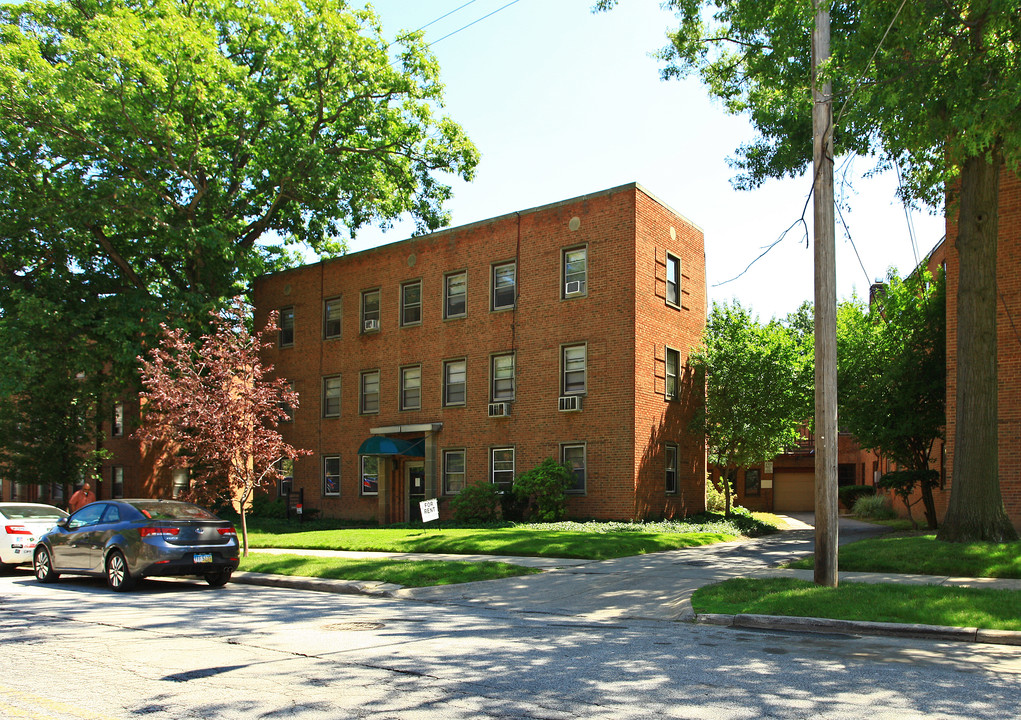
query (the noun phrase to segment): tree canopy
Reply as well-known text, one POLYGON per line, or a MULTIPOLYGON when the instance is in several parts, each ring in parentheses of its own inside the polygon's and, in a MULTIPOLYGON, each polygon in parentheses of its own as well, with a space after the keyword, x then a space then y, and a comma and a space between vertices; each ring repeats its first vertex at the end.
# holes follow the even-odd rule
MULTIPOLYGON (((927 471, 935 441, 942 438, 945 425, 946 373, 946 315, 945 282, 942 272, 934 278, 927 273, 914 273, 903 280, 891 269, 886 283, 870 307, 856 297, 841 304, 837 316, 838 401, 841 428, 852 433, 863 447, 875 449, 909 471, 927 471)), ((922 497, 929 528, 936 528, 937 520, 930 484, 922 483, 922 497)))

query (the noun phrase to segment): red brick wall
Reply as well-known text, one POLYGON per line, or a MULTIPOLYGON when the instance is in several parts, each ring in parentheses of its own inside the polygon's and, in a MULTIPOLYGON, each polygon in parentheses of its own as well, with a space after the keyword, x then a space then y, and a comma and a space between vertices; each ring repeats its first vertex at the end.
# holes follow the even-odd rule
MULTIPOLYGON (((1021 528, 1021 180, 1015 175, 1005 171, 1001 177, 1000 186, 997 278, 998 290, 998 356, 999 470, 1001 491, 1007 512, 1015 526, 1021 528)), ((956 298, 958 283, 958 255, 953 241, 957 236, 956 218, 948 214, 947 228, 947 460, 948 488, 952 469, 956 407, 956 351, 957 331, 956 298)))
MULTIPOLYGON (((704 267, 701 232, 654 201, 634 184, 417 238, 260 278, 255 285, 256 325, 262 327, 270 310, 293 305, 295 312, 295 346, 265 353, 280 374, 291 379, 303 399, 292 424, 283 426, 287 439, 316 453, 295 463, 295 488, 305 488, 305 503, 327 515, 369 519, 377 516, 377 497, 359 497, 358 447, 374 427, 441 422, 444 428, 435 435, 437 450, 466 448, 466 482, 488 482, 489 448, 513 445, 517 472, 528 470, 547 456, 558 457, 560 442, 586 442, 587 493, 571 498, 568 512, 579 517, 632 517, 636 511, 635 486, 644 443, 636 450, 635 382, 638 374, 652 375, 651 348, 641 350, 643 370, 636 374, 635 234, 667 221, 677 228, 677 242, 670 240, 668 226, 656 235, 675 252, 684 253, 694 297, 689 314, 699 325, 676 340, 697 336, 704 318, 704 267), (587 391, 581 412, 558 412, 561 346, 573 343, 587 344, 587 391), (510 418, 488 418, 490 354, 516 351, 516 396, 510 418), (491 263, 518 258, 518 303, 514 311, 489 312, 491 263), (561 299, 561 250, 578 245, 588 246, 588 293, 581 298, 561 299), (442 408, 442 360, 467 357, 467 401, 464 407, 442 408), (467 318, 442 320, 443 274, 463 268, 468 272, 467 318), (422 364, 422 410, 402 411, 398 407, 399 367, 422 364), (400 283, 415 279, 422 279, 422 325, 398 327, 400 283), (381 372, 380 411, 377 415, 358 415, 359 371, 378 368, 381 372), (381 289, 381 331, 367 335, 360 333, 360 292, 377 286, 381 289), (320 456, 339 453, 342 462, 340 499, 321 496, 320 456), (322 376, 342 375, 341 418, 321 418, 320 397, 322 376), (342 338, 322 340, 323 298, 343 297, 342 338)), ((685 506, 699 509, 696 482, 687 478, 685 506)), ((645 252, 638 271, 652 273, 653 253, 645 252)), ((642 342, 651 345, 652 335, 642 329, 642 342)))

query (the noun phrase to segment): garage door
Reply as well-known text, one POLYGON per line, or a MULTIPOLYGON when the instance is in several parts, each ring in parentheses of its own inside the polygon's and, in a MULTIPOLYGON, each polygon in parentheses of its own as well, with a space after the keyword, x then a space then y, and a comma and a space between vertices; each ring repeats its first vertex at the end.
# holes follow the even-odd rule
POLYGON ((779 472, 774 475, 774 512, 802 512, 814 510, 814 474, 810 472, 806 473, 785 473, 779 472))

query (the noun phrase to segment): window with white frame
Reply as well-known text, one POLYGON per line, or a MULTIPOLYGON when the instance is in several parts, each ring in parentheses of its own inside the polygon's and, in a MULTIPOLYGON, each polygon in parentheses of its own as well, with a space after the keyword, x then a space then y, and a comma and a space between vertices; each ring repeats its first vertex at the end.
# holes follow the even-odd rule
POLYGON ((581 394, 586 393, 587 357, 586 344, 563 346, 561 362, 562 374, 562 385, 561 389, 562 395, 581 394))
POLYGON ((124 404, 121 402, 117 402, 113 405, 111 423, 111 435, 114 437, 122 437, 124 434, 124 404))
POLYGON ((378 495, 378 491, 379 471, 381 459, 379 456, 369 455, 361 456, 361 495, 366 496, 373 496, 378 495))
POLYGON ((583 443, 561 444, 561 463, 569 467, 573 475, 573 483, 567 488, 566 492, 571 493, 584 493, 586 489, 586 445, 583 443))
POLYGON ((491 300, 491 309, 495 311, 514 307, 516 299, 516 262, 511 262, 492 265, 491 278, 492 295, 491 300))
POLYGON ((507 448, 490 448, 490 480, 502 492, 510 491, 513 484, 515 472, 515 451, 513 447, 507 448))
POLYGON ((379 412, 380 382, 380 370, 362 371, 360 381, 360 414, 374 414, 379 412))
POLYGON ((340 297, 324 300, 324 339, 330 339, 340 338, 342 329, 342 300, 340 297))
POLYGON ((665 444, 665 489, 666 493, 671 494, 677 493, 678 466, 678 447, 674 444, 665 444))
POLYGON ((421 408, 421 365, 416 365, 407 367, 401 368, 400 373, 401 382, 400 387, 400 410, 415 410, 421 408))
POLYGON ((515 357, 514 352, 491 356, 491 402, 497 402, 513 400, 515 393, 515 357))
POLYGON ((584 295, 587 291, 587 247, 564 249, 562 259, 563 276, 562 297, 571 297, 579 295, 584 295))
POLYGON ((668 252, 666 263, 666 304, 679 308, 681 305, 681 263, 680 258, 668 252))
POLYGON ((668 400, 679 400, 680 351, 667 347, 665 351, 665 398, 668 400))
POLYGON ((295 315, 293 307, 280 308, 279 315, 279 347, 288 347, 293 346, 294 342, 295 315))
POLYGON ((455 450, 445 450, 443 453, 443 492, 447 495, 457 494, 465 487, 465 449, 457 449, 455 450))
POLYGON ((324 377, 322 387, 322 411, 323 417, 339 417, 341 413, 341 376, 324 377))
POLYGON ((420 280, 406 283, 401 286, 401 326, 407 326, 420 324, 422 319, 422 285, 420 280))
POLYGON ((367 290, 361 293, 361 333, 378 331, 381 325, 380 322, 381 317, 380 308, 380 293, 379 289, 367 290))
POLYGON ((444 279, 444 319, 458 318, 466 316, 467 278, 467 272, 463 271, 446 275, 444 279))
POLYGON ((466 401, 466 359, 461 359, 445 361, 443 365, 443 406, 451 406, 464 405, 466 401))
POLYGON ((340 496, 340 482, 341 464, 339 455, 330 455, 322 457, 322 490, 324 496, 340 496))
POLYGON ((177 468, 173 470, 172 479, 172 496, 176 499, 181 497, 189 491, 190 487, 190 477, 188 468, 177 468))
POLYGON ((111 492, 113 498, 124 498, 124 468, 121 466, 114 466, 111 470, 111 492))

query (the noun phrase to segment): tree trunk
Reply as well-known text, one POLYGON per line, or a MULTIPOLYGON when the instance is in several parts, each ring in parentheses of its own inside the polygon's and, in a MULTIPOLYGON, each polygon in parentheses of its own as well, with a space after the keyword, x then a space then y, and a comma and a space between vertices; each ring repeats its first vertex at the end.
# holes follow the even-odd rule
POLYGON ((1003 505, 998 474, 997 298, 997 253, 999 176, 1003 160, 998 152, 992 158, 972 157, 965 162, 961 173, 957 247, 959 258, 959 281, 957 293, 957 356, 956 417, 951 496, 943 526, 938 535, 939 540, 958 542, 981 541, 1001 542, 1018 538, 1003 505))

